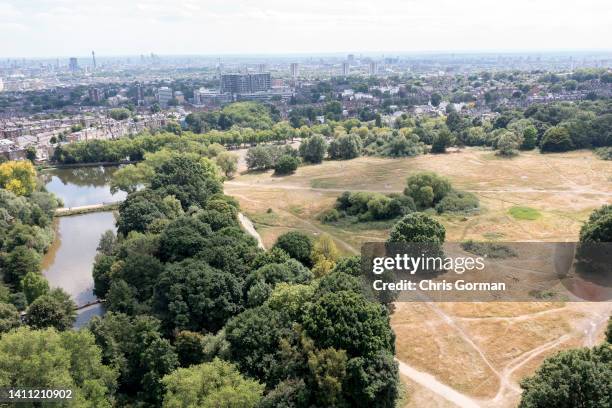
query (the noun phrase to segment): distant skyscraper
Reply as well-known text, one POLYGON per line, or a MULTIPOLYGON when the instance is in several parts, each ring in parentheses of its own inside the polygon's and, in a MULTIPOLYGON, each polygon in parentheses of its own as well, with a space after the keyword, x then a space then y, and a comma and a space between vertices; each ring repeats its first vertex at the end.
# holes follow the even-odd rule
POLYGON ((352 64, 354 62, 355 58, 353 54, 349 54, 347 58, 349 64, 352 64))
POLYGON ((72 56, 69 60, 69 69, 72 71, 77 71, 79 67, 78 68, 78 63, 77 58, 73 57, 72 56))
POLYGON ((221 93, 241 94, 245 94, 266 91, 271 88, 271 79, 269 73, 260 73, 256 74, 223 74, 221 77, 221 93))
POLYGON ((260 73, 264 73, 266 72, 266 68, 267 68, 265 63, 262 63, 258 65, 258 72, 260 73))
POLYGON ((375 61, 371 61, 369 65, 369 74, 373 76, 377 75, 378 71, 378 63, 375 61))
POLYGON ((343 62, 342 65, 342 75, 344 76, 348 76, 350 71, 350 69, 349 62, 343 62))
POLYGON ((96 63, 95 53, 96 52, 92 51, 92 57, 93 69, 95 70, 97 66, 96 63))
POLYGON ((298 63, 291 63, 290 66, 291 77, 296 80, 299 75, 299 67, 298 63))

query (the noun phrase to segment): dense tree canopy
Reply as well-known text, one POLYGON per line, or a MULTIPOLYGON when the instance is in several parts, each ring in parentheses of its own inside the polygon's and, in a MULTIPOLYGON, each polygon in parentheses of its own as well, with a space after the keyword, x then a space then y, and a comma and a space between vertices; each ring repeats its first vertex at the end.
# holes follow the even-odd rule
POLYGON ((568 408, 579 407, 592 408, 609 406, 612 396, 612 349, 608 343, 591 349, 583 348, 563 351, 545 360, 533 376, 524 379, 521 383, 523 392, 520 404, 520 408, 568 408))
POLYGON ((82 407, 112 407, 117 375, 114 369, 102 362, 100 348, 95 345, 93 336, 87 330, 58 332, 53 329, 35 330, 21 328, 9 333, 4 333, 0 339, 0 387, 24 387, 46 389, 71 389, 73 393, 70 403, 82 407))
POLYGON ((253 379, 245 379, 233 364, 216 359, 211 362, 184 368, 180 368, 165 376, 163 382, 166 389, 163 402, 163 407, 186 407, 235 408, 239 407, 250 408, 256 408, 261 398, 264 386, 253 379))

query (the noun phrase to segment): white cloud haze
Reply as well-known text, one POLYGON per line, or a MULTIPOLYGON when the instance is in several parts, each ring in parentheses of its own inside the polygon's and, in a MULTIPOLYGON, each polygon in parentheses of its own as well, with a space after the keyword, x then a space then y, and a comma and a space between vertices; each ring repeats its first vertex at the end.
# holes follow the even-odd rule
POLYGON ((201 0, 0 0, 0 57, 38 57, 86 55, 93 49, 99 55, 119 55, 149 53, 170 54, 375 52, 510 50, 568 50, 612 48, 612 2, 608 0, 584 0, 580 2, 560 0, 312 0, 300 1, 278 0, 201 0))

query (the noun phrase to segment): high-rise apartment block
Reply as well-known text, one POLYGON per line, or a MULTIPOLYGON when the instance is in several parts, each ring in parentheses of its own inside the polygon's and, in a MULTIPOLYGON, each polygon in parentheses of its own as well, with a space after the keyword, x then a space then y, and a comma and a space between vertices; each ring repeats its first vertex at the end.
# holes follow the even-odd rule
POLYGON ((247 94, 266 91, 270 90, 271 86, 271 78, 269 73, 259 73, 255 74, 223 74, 221 77, 221 93, 242 94, 247 94))

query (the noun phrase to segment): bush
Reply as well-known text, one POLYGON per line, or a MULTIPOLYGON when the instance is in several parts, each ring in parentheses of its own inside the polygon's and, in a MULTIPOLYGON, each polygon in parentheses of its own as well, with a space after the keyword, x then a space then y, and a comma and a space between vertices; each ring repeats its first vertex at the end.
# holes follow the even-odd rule
POLYGON ((442 199, 435 207, 436 211, 440 214, 447 212, 467 212, 475 210, 479 207, 479 202, 478 197, 471 193, 467 192, 453 190, 442 199))
POLYGON ((351 216, 357 216, 359 221, 391 219, 414 210, 414 202, 408 197, 396 195, 384 195, 379 193, 365 192, 345 192, 337 199, 336 206, 336 211, 329 211, 324 214, 322 218, 325 222, 334 222, 344 213, 351 216))
POLYGON ((516 252, 511 248, 505 245, 495 243, 479 242, 468 240, 468 241, 461 243, 461 247, 466 251, 477 255, 495 259, 504 259, 510 257, 514 257, 518 256, 516 252))
POLYGON ((337 209, 333 208, 335 209, 330 209, 324 212, 321 217, 321 221, 324 223, 330 223, 338 221, 341 217, 341 214, 337 209))
POLYGON ((298 167, 300 163, 300 159, 296 157, 293 157, 289 155, 284 155, 279 158, 274 167, 275 171, 275 174, 280 175, 284 175, 293 173, 298 167))
POLYGON ((612 147, 602 147, 604 148, 599 148, 595 150, 595 153, 600 159, 605 160, 612 160, 612 147))

